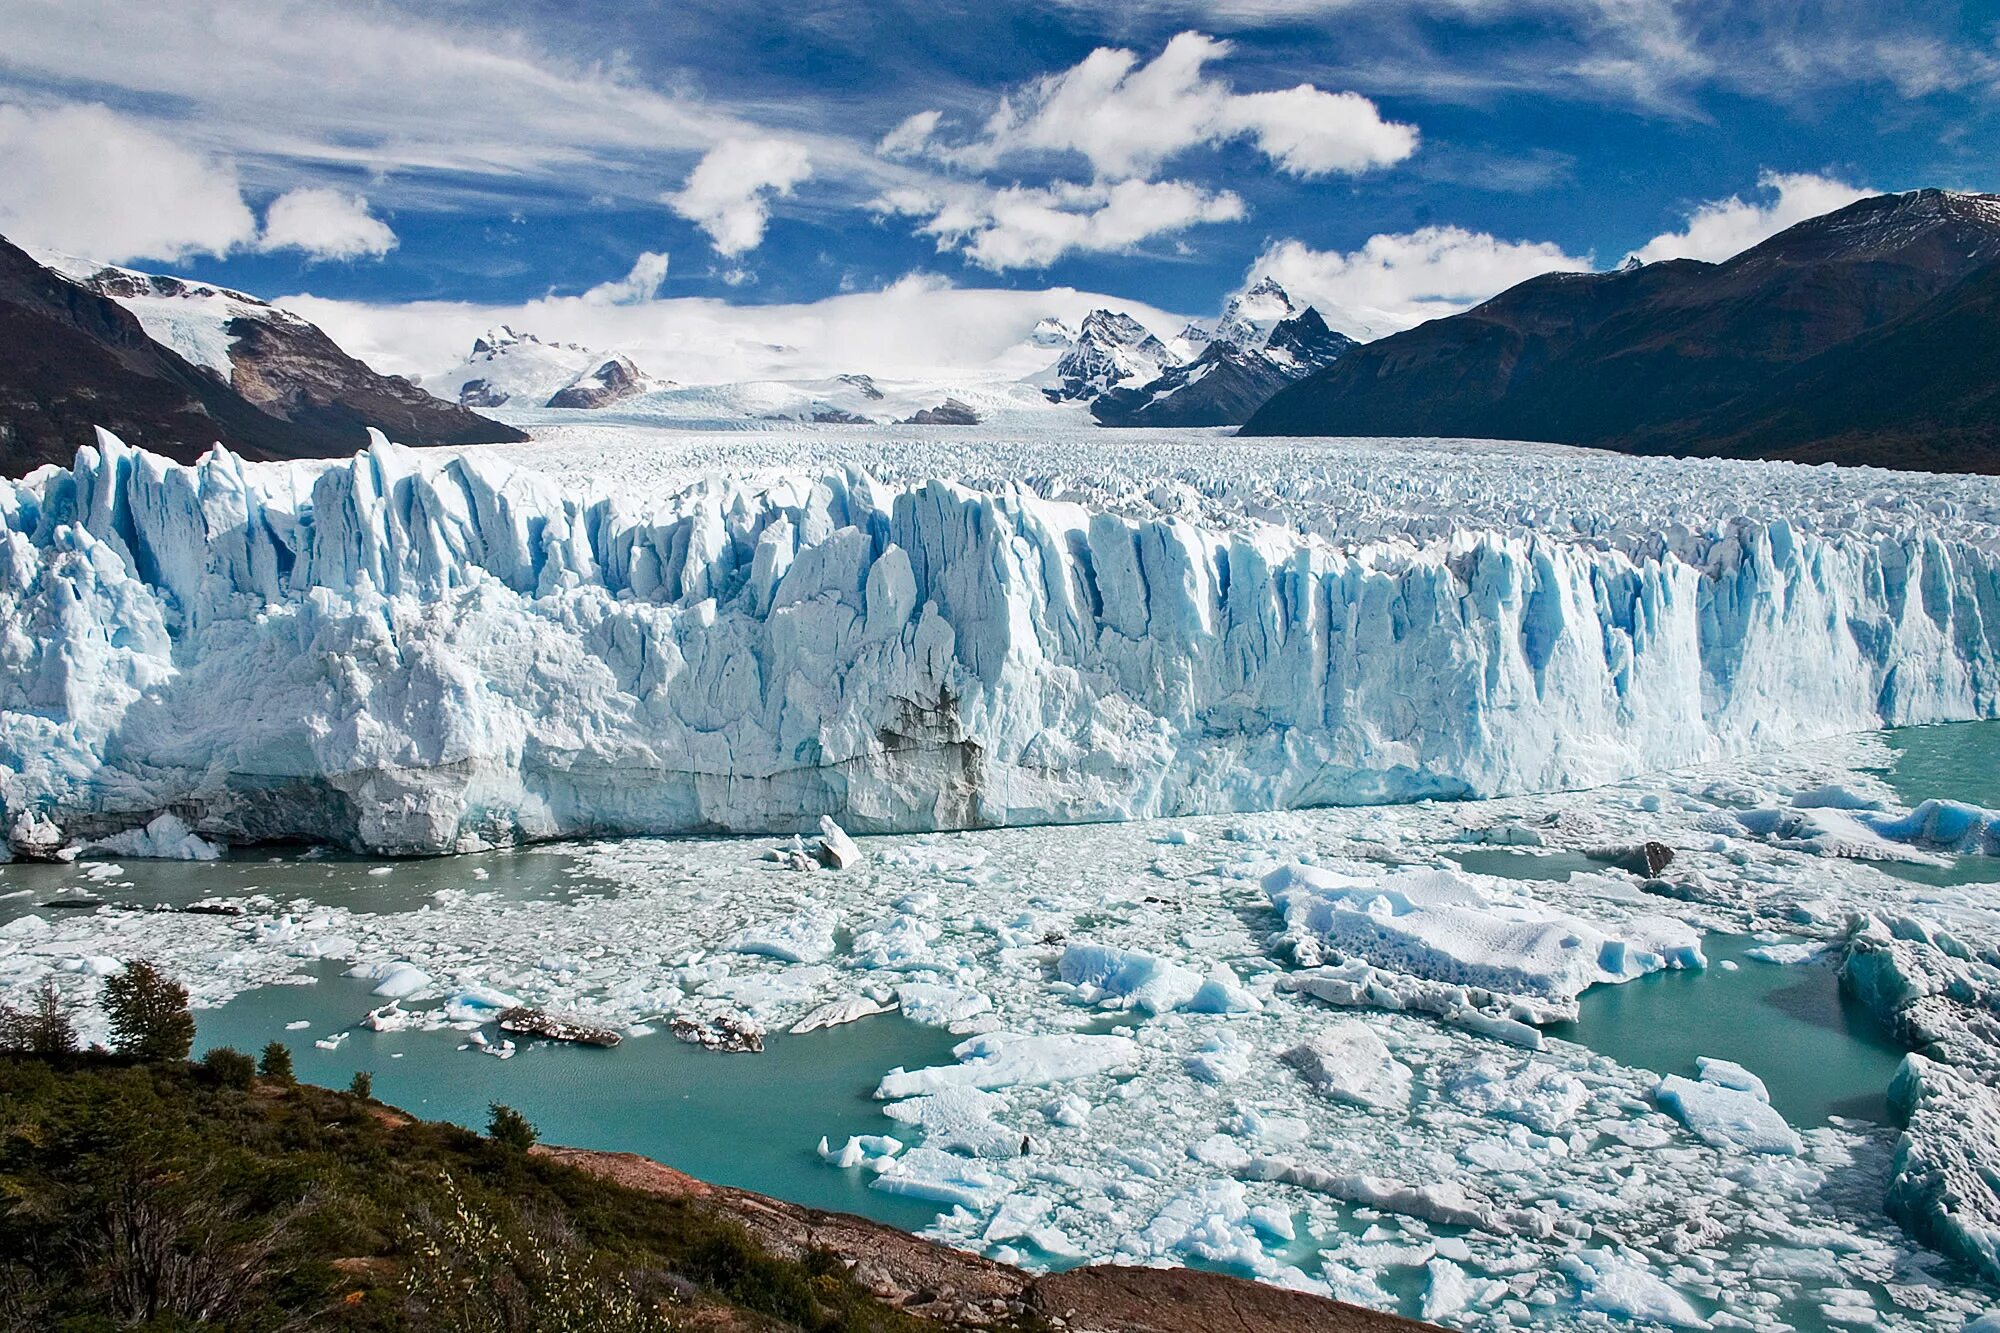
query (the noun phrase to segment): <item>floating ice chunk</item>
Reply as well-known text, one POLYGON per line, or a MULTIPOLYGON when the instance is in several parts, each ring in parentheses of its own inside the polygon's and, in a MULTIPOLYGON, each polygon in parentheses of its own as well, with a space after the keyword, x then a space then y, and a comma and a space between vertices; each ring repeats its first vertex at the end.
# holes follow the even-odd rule
POLYGON ((950 1028, 992 1010, 991 998, 979 991, 930 982, 910 982, 897 987, 896 998, 904 1016, 914 1022, 928 1026, 950 1028))
POLYGON ((980 1165, 977 1160, 921 1145, 885 1162, 870 1187, 885 1193, 927 1200, 984 1213, 1015 1188, 1015 1182, 1006 1175, 980 1165))
POLYGON ((1202 1081, 1215 1084, 1229 1084, 1241 1078, 1249 1069, 1252 1057, 1251 1048, 1226 1030, 1209 1037, 1197 1051, 1186 1058, 1185 1064, 1190 1075, 1202 1081))
POLYGON ((1635 1321, 1661 1323, 1684 1328, 1706 1329, 1712 1326, 1683 1295, 1652 1272, 1641 1260, 1620 1255, 1609 1249, 1584 1249, 1561 1259, 1561 1267, 1575 1282, 1579 1304, 1588 1309, 1635 1321))
POLYGON ((1263 884, 1286 923, 1286 938, 1301 965, 1315 967, 1330 953, 1422 979, 1518 995, 1570 1001, 1590 985, 1627 980, 1665 967, 1705 967, 1696 930, 1683 923, 1656 917, 1637 917, 1615 926, 1592 922, 1504 892, 1504 886, 1486 877, 1436 870, 1412 870, 1374 877, 1352 876, 1294 863, 1269 873, 1263 884))
POLYGON ((1421 1307, 1421 1317, 1428 1322, 1440 1321, 1476 1308, 1484 1309, 1500 1299, 1508 1290, 1506 1283, 1491 1279, 1473 1279, 1456 1263, 1447 1258, 1431 1258, 1426 1265, 1427 1280, 1421 1307))
POLYGON ((989 1244, 1025 1238, 1038 1229, 1055 1205, 1055 1200, 1040 1195, 1015 1193, 1003 1200, 984 1229, 982 1236, 989 1244))
POLYGON ((1453 1100, 1464 1109, 1522 1123, 1544 1134, 1552 1134, 1569 1122, 1588 1100, 1588 1091, 1578 1079, 1561 1069, 1530 1061, 1509 1073, 1501 1060, 1484 1056, 1450 1085, 1453 1100))
POLYGON ((852 995, 823 1003, 798 1020, 789 1030, 794 1034, 801 1034, 845 1024, 892 1011, 896 1006, 878 1002, 864 995, 852 995))
POLYGON ((1301 1289, 1323 1291, 1325 1287, 1268 1254, 1260 1227, 1251 1221, 1251 1210, 1242 1184, 1232 1179, 1204 1180, 1174 1196, 1137 1236, 1128 1238, 1120 1247, 1139 1261, 1194 1260, 1247 1272, 1260 1278, 1301 1289))
POLYGON ((1995 1144, 2000 1142, 2000 1093, 1919 1054, 1906 1055, 1888 1091, 1892 1115, 1904 1127, 1892 1164, 1886 1203, 1888 1214, 1919 1240, 1974 1267, 1990 1282, 2000 1283, 2000 1180, 1996 1180, 1995 1144))
POLYGON ((865 1167, 878 1173, 887 1162, 901 1152, 905 1145, 900 1139, 886 1135, 851 1135, 839 1150, 832 1150, 825 1136, 820 1139, 817 1152, 821 1159, 841 1168, 865 1167))
POLYGON ((892 1103, 883 1110, 890 1119, 922 1129, 924 1146, 986 1158, 1007 1158, 1022 1155, 1024 1135, 997 1122, 994 1117, 1005 1103, 993 1094, 970 1087, 954 1087, 892 1103))
POLYGON ((1424 1185, 1412 1185, 1396 1179, 1352 1172, 1331 1172, 1282 1157, 1262 1156, 1253 1158, 1236 1170, 1242 1178, 1294 1185, 1341 1200, 1444 1225, 1470 1227, 1495 1233, 1546 1237, 1554 1233, 1555 1221, 1547 1212, 1529 1209, 1503 1211, 1473 1197, 1457 1181, 1440 1181, 1424 1185))
POLYGON ((1007 1033, 992 1033, 975 1037, 952 1048, 958 1064, 909 1071, 893 1070, 882 1079, 875 1094, 879 1099, 897 1099, 954 1087, 969 1087, 989 1090, 1023 1085, 1043 1086, 1104 1073, 1129 1072, 1139 1064, 1140 1048, 1132 1039, 1116 1035, 1062 1034, 1031 1036, 1007 1033))
POLYGON ((433 981, 428 973, 406 961, 375 965, 362 965, 350 970, 348 975, 377 981, 372 994, 381 998, 398 1000, 408 998, 432 985, 433 981))
POLYGON ((1263 1004, 1255 994, 1243 986, 1234 971, 1225 963, 1217 962, 1210 970, 1207 978, 1196 992, 1179 1007, 1188 1012, 1215 1014, 1239 1014, 1259 1012, 1263 1004))
POLYGON ((1761 1101, 1769 1102, 1768 1090, 1762 1079, 1742 1065, 1724 1059, 1702 1056, 1696 1060, 1699 1081, 1751 1094, 1761 1101))
POLYGON ((442 1013, 450 1022, 470 1022, 485 1023, 494 1022, 507 1010, 522 1007, 523 1001, 514 995, 489 987, 473 986, 464 988, 447 996, 442 1005, 442 1013))
POLYGON ((1763 1096, 1760 1082, 1756 1091, 1745 1090, 1725 1080, 1733 1077, 1729 1071, 1750 1075, 1727 1062, 1713 1062, 1714 1076, 1705 1068, 1701 1082, 1673 1074, 1661 1080, 1654 1093, 1661 1108, 1682 1122, 1688 1129, 1712 1147, 1781 1155, 1796 1155, 1804 1150, 1801 1138, 1763 1096))
POLYGON ((222 857, 222 847, 198 836, 177 815, 167 812, 157 816, 142 828, 129 829, 86 845, 85 850, 106 852, 114 855, 138 858, 195 861, 211 861, 222 857))
POLYGON ((736 953, 769 956, 788 963, 819 963, 835 952, 839 916, 833 912, 810 910, 789 918, 746 928, 730 940, 726 947, 736 953))
POLYGON ((821 863, 833 870, 845 870, 859 864, 862 859, 862 853, 846 832, 828 815, 822 815, 819 821, 820 839, 817 853, 821 863))
POLYGON ((1365 1024, 1355 1020, 1334 1025, 1285 1051, 1279 1057, 1295 1068, 1310 1086, 1328 1098, 1367 1108, 1392 1109, 1408 1105, 1411 1093, 1412 1072, 1392 1056, 1384 1042, 1365 1024))
POLYGON ((1205 989, 1202 976, 1185 967, 1144 952, 1101 945, 1077 944, 1069 946, 1058 961, 1058 974, 1062 981, 1077 987, 1087 1002, 1141 1009, 1150 1014, 1161 1014, 1186 1005, 1205 989))
POLYGON ((1091 1113, 1090 1103, 1072 1093, 1066 1093, 1045 1104, 1042 1109, 1044 1116, 1053 1124, 1064 1127, 1077 1128, 1087 1123, 1091 1113))
POLYGON ((1831 946, 1823 942, 1813 941, 1801 941, 1789 943, 1776 943, 1753 946, 1745 951, 1746 957, 1776 965, 1797 965, 1816 961, 1827 956, 1831 946))

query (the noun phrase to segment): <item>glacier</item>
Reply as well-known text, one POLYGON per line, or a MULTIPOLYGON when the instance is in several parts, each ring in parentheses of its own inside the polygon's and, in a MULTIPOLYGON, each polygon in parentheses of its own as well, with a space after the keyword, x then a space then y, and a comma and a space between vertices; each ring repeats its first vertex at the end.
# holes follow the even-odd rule
POLYGON ((829 813, 855 834, 1106 820, 1569 790, 1845 732, 2000 713, 2000 543, 1981 483, 1928 492, 1891 474, 1599 458, 1578 452, 1270 448, 1183 435, 1177 441, 1077 451, 1016 471, 1006 450, 947 444, 898 467, 896 454, 795 448, 651 482, 608 466, 538 467, 532 448, 413 452, 384 441, 334 464, 249 464, 220 449, 185 468, 101 434, 73 463, 0 484, 0 812, 21 853, 118 836, 169 814, 208 841, 315 840, 387 855, 435 854, 577 835, 811 830, 829 813), (1626 497, 1627 511, 1585 508, 1592 485, 1626 497))

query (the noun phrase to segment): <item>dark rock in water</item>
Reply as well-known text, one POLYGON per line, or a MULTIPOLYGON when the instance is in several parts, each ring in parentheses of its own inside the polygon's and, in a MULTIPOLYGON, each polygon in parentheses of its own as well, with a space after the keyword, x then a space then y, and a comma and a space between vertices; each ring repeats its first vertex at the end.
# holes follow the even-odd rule
POLYGON ((527 1007, 515 1007, 505 1011, 498 1017, 498 1027, 507 1032, 606 1048, 614 1047, 620 1044, 622 1036, 615 1030, 549 1014, 543 1011, 527 1007))
POLYGON ((936 407, 918 411, 898 424, 946 426, 965 426, 979 424, 981 419, 970 406, 955 398, 948 397, 936 407))
POLYGON ((670 1024, 670 1030, 677 1039, 709 1049, 733 1053, 757 1053, 763 1050, 765 1033, 760 1026, 745 1016, 722 1011, 703 1020, 682 1016, 675 1017, 670 1024))
POLYGON ((1650 840, 1612 859, 1620 868, 1647 879, 1657 879, 1676 856, 1673 849, 1662 843, 1650 840))

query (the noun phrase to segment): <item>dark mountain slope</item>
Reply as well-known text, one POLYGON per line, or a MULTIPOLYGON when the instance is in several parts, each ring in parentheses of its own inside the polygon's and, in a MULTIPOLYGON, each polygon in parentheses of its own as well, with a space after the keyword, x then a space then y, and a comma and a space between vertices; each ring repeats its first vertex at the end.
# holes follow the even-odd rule
MULTIPOLYGON (((1908 316, 2000 258, 2000 198, 1929 191, 1872 198, 1790 229, 1722 264, 1672 261, 1600 274, 1550 275, 1525 282, 1473 310, 1355 349, 1330 367, 1275 395, 1244 427, 1248 434, 1434 435, 1541 439, 1652 453, 1713 453, 1724 447, 1718 419, 1748 395, 1762 394, 1800 364, 1908 316)), ((1885 436, 1877 461, 1896 462, 1896 441, 1885 436)), ((1859 437, 1845 447, 1860 458, 1869 452, 1859 437)), ((1746 445, 1749 440, 1747 416, 1738 426, 1746 445)))
POLYGON ((347 455, 366 444, 365 426, 374 425, 407 444, 464 443, 525 438, 520 432, 431 398, 406 382, 377 374, 341 351, 317 328, 304 321, 232 320, 233 385, 150 338, 136 317, 109 295, 56 273, 0 239, 0 471, 16 476, 47 462, 68 462, 96 425, 162 454, 190 462, 218 441, 253 460, 347 455))

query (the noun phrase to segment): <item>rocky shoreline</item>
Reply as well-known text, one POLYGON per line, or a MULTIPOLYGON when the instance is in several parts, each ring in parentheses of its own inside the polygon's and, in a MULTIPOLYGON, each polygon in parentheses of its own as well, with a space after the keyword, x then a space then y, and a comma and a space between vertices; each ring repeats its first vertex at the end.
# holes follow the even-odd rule
POLYGON ((760 1245, 780 1257, 797 1260, 816 1252, 838 1255, 854 1280, 878 1300, 944 1328, 1019 1327, 1025 1322, 1078 1333, 1418 1333, 1435 1326, 1309 1294, 1199 1270, 1094 1265, 1041 1276, 856 1216, 808 1208, 737 1189, 709 1184, 636 1154, 539 1145, 534 1153, 641 1193, 703 1202, 742 1225, 760 1245))

